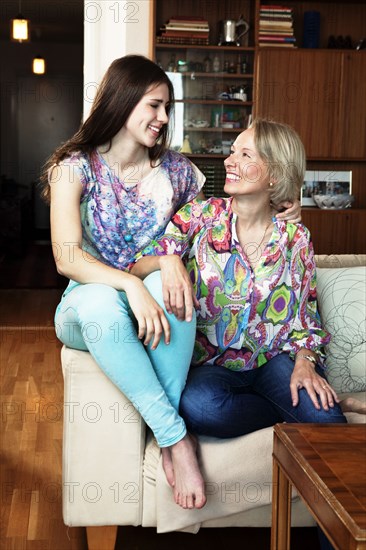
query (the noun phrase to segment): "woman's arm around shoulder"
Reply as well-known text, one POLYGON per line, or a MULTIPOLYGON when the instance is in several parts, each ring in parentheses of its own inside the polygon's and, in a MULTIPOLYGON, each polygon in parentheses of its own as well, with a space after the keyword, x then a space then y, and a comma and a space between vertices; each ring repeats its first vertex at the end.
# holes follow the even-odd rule
POLYGON ((276 218, 281 221, 287 221, 291 223, 297 223, 301 221, 301 204, 299 200, 295 200, 293 203, 288 201, 282 203, 273 207, 280 212, 276 213, 276 218))

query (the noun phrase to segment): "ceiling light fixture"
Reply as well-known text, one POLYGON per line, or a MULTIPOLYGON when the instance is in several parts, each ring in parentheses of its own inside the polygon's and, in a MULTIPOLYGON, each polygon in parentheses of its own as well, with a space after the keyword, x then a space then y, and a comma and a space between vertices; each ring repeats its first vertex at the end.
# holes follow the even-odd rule
POLYGON ((21 0, 19 0, 19 12, 16 18, 11 20, 11 37, 12 41, 25 42, 30 40, 29 24, 29 20, 24 18, 21 12, 21 0))
POLYGON ((46 70, 46 65, 45 60, 41 55, 37 55, 33 60, 33 73, 38 75, 42 75, 45 74, 46 70))

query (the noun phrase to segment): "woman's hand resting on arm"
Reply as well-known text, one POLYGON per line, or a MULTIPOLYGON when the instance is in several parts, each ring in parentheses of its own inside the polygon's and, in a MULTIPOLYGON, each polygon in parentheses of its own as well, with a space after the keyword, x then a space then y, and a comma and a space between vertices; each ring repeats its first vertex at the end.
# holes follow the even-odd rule
POLYGON ((302 355, 312 355, 316 360, 316 355, 308 350, 304 349, 302 353, 298 353, 296 359, 294 369, 291 377, 290 386, 292 400, 294 408, 299 402, 299 396, 298 391, 303 388, 307 391, 313 403, 315 408, 319 410, 321 408, 318 401, 318 397, 319 395, 321 404, 324 410, 329 410, 329 407, 333 407, 335 402, 339 403, 338 396, 325 379, 317 373, 312 362, 302 357, 302 355))
POLYGON ((188 322, 192 321, 193 311, 199 304, 194 291, 193 286, 186 269, 180 257, 176 255, 167 255, 165 256, 160 256, 160 266, 163 288, 163 293, 164 303, 168 313, 172 313, 180 320, 185 320, 188 322))
POLYGON ((168 313, 173 313, 179 320, 192 321, 193 309, 199 305, 199 304, 194 292, 193 286, 185 267, 180 257, 176 255, 165 255, 163 256, 145 256, 138 260, 131 269, 131 273, 143 279, 149 274, 154 271, 160 270, 162 280, 164 304, 168 313))
POLYGON ((169 345, 171 336, 170 331, 170 326, 163 310, 151 295, 140 279, 130 274, 129 279, 125 281, 124 288, 130 305, 138 324, 138 338, 143 340, 144 345, 148 345, 151 341, 151 350, 156 349, 163 334, 165 343, 169 345))

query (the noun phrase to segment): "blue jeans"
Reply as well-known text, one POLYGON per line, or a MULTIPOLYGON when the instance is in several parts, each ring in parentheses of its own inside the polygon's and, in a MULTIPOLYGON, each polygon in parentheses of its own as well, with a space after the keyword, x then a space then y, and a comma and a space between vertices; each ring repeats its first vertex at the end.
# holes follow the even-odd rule
MULTIPOLYGON (((182 439, 186 433, 186 426, 178 412, 180 397, 185 384, 193 350, 196 326, 195 316, 190 323, 177 320, 174 315, 166 314, 171 328, 171 343, 167 346, 162 339, 154 352, 138 339, 136 329, 137 323, 131 310, 125 293, 103 284, 79 284, 64 295, 56 310, 55 319, 57 337, 67 346, 76 349, 89 351, 99 366, 112 381, 130 400, 153 431, 159 446, 164 447, 172 445, 182 439)), ((160 272, 153 272, 143 282, 158 303, 164 308, 162 293, 160 272)))
MULTIPOLYGON (((299 403, 295 408, 292 404, 290 389, 290 379, 295 364, 288 354, 284 353, 277 356, 261 367, 250 371, 236 372, 220 366, 202 366, 191 369, 180 401, 180 410, 188 429, 194 433, 221 438, 237 437, 273 425, 278 422, 345 423, 346 419, 337 403, 327 411, 322 408, 317 410, 305 389, 299 390, 299 403)), ((318 373, 324 377, 322 370, 318 369, 318 373)))

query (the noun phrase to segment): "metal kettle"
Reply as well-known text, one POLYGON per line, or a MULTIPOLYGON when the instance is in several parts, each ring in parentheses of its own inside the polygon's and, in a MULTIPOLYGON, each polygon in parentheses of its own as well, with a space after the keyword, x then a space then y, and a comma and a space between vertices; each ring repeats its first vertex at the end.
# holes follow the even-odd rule
POLYGON ((240 46, 241 44, 240 40, 249 30, 249 24, 244 20, 242 14, 238 21, 233 20, 229 19, 220 21, 221 25, 220 39, 218 45, 233 45, 240 46), (241 26, 245 27, 238 35, 237 28, 241 26))

